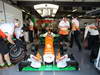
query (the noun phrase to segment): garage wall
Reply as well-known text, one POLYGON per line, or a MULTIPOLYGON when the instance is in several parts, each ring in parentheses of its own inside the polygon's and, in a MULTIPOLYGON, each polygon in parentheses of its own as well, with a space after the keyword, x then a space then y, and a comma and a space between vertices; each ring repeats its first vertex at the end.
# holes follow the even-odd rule
MULTIPOLYGON (((6 3, 4 3, 5 9, 6 19, 7 22, 13 22, 15 18, 16 19, 19 19, 21 21, 21 25, 23 25, 22 12, 21 10, 10 5, 6 3)), ((5 20, 5 18, 3 17, 5 17, 4 14, 3 6, 3 4, 1 0, 0 2, 0 10, 2 10, 3 12, 1 13, 0 14, 0 19, 1 19, 5 20)))
POLYGON ((90 24, 93 23, 95 23, 96 20, 94 19, 80 19, 79 22, 80 22, 80 26, 84 26, 84 23, 87 22, 90 24))
POLYGON ((0 1, 0 23, 4 23, 5 18, 4 17, 3 5, 2 1, 0 1))

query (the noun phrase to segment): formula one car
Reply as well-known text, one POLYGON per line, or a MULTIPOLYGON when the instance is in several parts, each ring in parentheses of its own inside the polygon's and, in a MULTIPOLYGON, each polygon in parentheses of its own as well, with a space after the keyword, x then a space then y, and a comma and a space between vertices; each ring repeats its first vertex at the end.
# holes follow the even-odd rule
POLYGON ((46 34, 39 36, 45 41, 41 41, 45 43, 40 45, 41 46, 43 45, 44 47, 42 49, 43 53, 42 51, 42 55, 41 52, 38 52, 41 51, 41 48, 40 50, 39 49, 36 55, 31 54, 28 59, 19 63, 19 71, 67 71, 71 70, 69 71, 78 70, 79 68, 78 63, 74 58, 72 54, 71 55, 67 54, 67 53, 62 56, 60 54, 60 50, 59 45, 56 49, 55 46, 57 44, 53 44, 58 42, 56 41, 55 41, 59 36, 60 35, 55 35, 52 33, 48 34, 47 32, 46 34), (42 38, 45 37, 44 39, 42 38))

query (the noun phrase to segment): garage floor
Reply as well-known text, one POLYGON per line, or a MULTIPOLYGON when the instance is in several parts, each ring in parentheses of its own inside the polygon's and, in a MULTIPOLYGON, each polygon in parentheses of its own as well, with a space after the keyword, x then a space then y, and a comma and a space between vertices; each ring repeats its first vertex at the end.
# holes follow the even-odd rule
POLYGON ((0 70, 0 75, 100 75, 100 71, 98 71, 92 66, 94 65, 89 62, 89 57, 90 51, 88 50, 83 49, 82 52, 80 52, 77 50, 77 46, 73 45, 75 46, 71 49, 71 51, 74 55, 76 59, 79 63, 80 69, 80 71, 67 71, 61 72, 63 71, 59 72, 54 72, 56 71, 48 72, 19 72, 18 69, 17 65, 12 67, 8 69, 2 70, 0 70))

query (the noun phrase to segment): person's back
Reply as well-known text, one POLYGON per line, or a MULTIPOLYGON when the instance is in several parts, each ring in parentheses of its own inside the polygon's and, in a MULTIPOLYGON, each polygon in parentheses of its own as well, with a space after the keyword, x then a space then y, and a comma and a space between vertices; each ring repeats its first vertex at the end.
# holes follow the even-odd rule
POLYGON ((4 58, 4 59, 9 67, 11 65, 10 56, 9 58, 9 53, 10 49, 8 47, 7 43, 5 41, 6 38, 6 41, 10 43, 11 44, 15 44, 13 40, 12 41, 12 37, 14 33, 15 28, 18 28, 20 26, 18 21, 20 20, 16 19, 14 21, 16 22, 12 23, 14 22, 10 23, 5 23, 0 25, 0 67, 4 67, 5 66, 5 62, 3 60, 3 56, 4 58))
POLYGON ((14 31, 14 24, 12 23, 5 23, 1 25, 0 26, 0 30, 1 30, 6 34, 11 34, 12 35, 14 31))

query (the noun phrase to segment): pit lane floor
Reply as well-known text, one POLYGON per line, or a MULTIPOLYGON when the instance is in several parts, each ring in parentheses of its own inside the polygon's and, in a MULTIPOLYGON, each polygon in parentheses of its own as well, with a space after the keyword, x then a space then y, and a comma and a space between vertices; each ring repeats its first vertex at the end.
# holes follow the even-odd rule
POLYGON ((18 70, 18 66, 17 65, 15 66, 10 67, 9 69, 1 70, 0 71, 0 75, 100 75, 100 71, 96 70, 92 63, 89 62, 89 57, 90 51, 88 50, 83 49, 81 52, 78 51, 77 46, 73 45, 75 46, 69 51, 72 52, 74 56, 79 63, 80 70, 78 71, 62 71, 58 72, 54 71, 46 72, 42 71, 44 72, 26 72, 22 71, 24 72, 19 72, 18 70))

